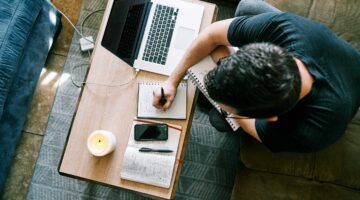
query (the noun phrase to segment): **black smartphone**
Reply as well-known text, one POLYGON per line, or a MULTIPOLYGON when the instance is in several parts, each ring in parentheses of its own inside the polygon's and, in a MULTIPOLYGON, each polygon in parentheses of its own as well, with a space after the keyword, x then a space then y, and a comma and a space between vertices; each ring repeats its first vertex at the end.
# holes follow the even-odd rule
POLYGON ((134 139, 137 141, 164 141, 168 139, 168 128, 167 124, 136 124, 134 128, 134 139))

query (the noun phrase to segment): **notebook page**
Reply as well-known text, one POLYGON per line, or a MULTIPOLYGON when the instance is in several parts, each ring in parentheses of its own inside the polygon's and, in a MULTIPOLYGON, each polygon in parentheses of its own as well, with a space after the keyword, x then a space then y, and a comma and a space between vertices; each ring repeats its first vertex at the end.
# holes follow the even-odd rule
POLYGON ((152 105, 153 95, 153 91, 158 88, 159 88, 160 84, 158 83, 139 83, 138 104, 138 108, 137 117, 142 118, 153 118, 176 119, 186 119, 186 111, 187 89, 187 83, 181 83, 178 88, 176 96, 170 108, 165 111, 157 109, 152 105))

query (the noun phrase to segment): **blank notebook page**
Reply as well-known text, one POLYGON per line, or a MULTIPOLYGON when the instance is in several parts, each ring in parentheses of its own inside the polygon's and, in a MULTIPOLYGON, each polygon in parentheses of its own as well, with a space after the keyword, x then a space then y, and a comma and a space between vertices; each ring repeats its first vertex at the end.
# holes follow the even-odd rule
POLYGON ((186 119, 186 111, 187 89, 187 84, 183 83, 179 84, 176 96, 170 108, 165 111, 157 109, 152 105, 153 99, 153 91, 161 86, 159 83, 139 83, 138 106, 137 118, 152 118, 175 119, 186 119))

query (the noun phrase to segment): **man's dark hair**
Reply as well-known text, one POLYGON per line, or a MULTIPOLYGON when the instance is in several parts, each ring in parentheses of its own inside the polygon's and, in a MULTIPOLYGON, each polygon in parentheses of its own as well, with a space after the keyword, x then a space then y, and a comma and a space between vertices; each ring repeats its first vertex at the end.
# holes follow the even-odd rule
POLYGON ((221 61, 220 65, 208 73, 205 78, 205 86, 211 98, 218 102, 232 107, 236 109, 238 113, 233 113, 239 115, 257 118, 263 118, 280 115, 290 110, 296 104, 299 99, 301 87, 301 82, 299 70, 295 61, 291 54, 281 47, 268 43, 253 43, 241 47, 237 52, 221 61))

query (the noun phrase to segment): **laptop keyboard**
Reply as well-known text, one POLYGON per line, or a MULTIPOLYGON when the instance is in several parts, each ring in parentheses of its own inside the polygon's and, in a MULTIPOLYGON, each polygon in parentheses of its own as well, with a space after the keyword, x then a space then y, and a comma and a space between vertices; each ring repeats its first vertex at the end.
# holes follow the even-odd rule
POLYGON ((150 28, 149 35, 146 42, 144 53, 142 59, 143 60, 163 65, 165 65, 167 57, 169 50, 170 44, 178 13, 179 9, 167 6, 161 5, 156 5, 154 17, 150 28))

